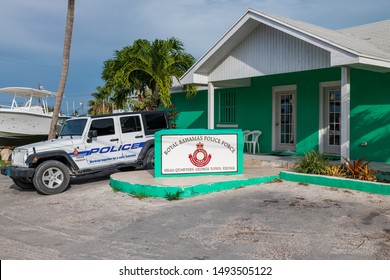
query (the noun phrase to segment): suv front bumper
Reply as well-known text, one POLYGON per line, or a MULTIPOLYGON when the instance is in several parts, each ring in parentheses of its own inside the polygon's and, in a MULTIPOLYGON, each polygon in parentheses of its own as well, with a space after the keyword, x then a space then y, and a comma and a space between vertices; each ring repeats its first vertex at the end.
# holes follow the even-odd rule
POLYGON ((22 167, 12 166, 5 166, 1 168, 1 174, 4 175, 14 178, 29 178, 33 176, 35 171, 35 169, 33 168, 22 167))

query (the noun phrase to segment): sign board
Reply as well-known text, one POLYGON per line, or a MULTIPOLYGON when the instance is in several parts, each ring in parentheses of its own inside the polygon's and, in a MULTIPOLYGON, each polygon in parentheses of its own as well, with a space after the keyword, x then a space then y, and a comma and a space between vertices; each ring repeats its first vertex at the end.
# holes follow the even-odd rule
POLYGON ((243 174, 242 164, 243 160, 243 140, 242 131, 237 129, 227 130, 229 129, 218 130, 194 129, 187 129, 185 130, 165 130, 157 132, 155 136, 155 177, 190 176, 194 176, 220 174, 243 174))

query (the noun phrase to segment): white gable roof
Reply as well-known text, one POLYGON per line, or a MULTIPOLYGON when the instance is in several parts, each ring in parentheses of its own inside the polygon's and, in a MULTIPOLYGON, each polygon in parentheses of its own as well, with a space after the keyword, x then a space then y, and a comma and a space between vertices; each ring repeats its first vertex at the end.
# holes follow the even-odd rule
MULTIPOLYGON (((390 61, 390 52, 386 52, 378 48, 371 42, 362 39, 357 36, 353 36, 353 32, 348 32, 348 30, 355 30, 355 34, 359 34, 359 30, 363 27, 358 27, 350 29, 347 29, 343 32, 335 30, 332 30, 318 26, 308 23, 296 20, 278 16, 272 16, 274 19, 279 21, 296 29, 297 32, 303 32, 312 37, 317 38, 323 42, 328 43, 352 53, 367 57, 382 59, 390 61)), ((381 33, 386 36, 390 39, 390 35, 388 31, 387 34, 381 33)))
POLYGON ((341 32, 350 36, 357 38, 361 41, 364 41, 375 47, 380 50, 386 53, 388 58, 390 55, 390 20, 382 21, 350 28, 339 30, 341 32))
POLYGON ((337 31, 328 29, 304 22, 283 17, 271 15, 250 9, 217 41, 217 43, 193 65, 181 79, 182 84, 206 84, 210 81, 215 81, 219 79, 241 79, 253 76, 312 69, 344 65, 368 65, 390 70, 390 33, 384 31, 389 28, 390 21, 337 31), (251 55, 255 56, 264 40, 270 40, 268 47, 272 52, 276 52, 281 43, 269 36, 278 36, 278 40, 283 40, 285 50, 279 50, 278 55, 284 55, 284 62, 281 58, 279 68, 273 65, 271 69, 261 69, 263 65, 261 60, 254 65, 251 61, 251 55), (306 65, 284 65, 287 53, 292 51, 291 56, 295 56, 302 53, 302 50, 290 50, 291 47, 309 49, 313 54, 309 56, 295 59, 300 62, 304 59, 322 60, 320 62, 306 63, 306 65), (262 34, 269 34, 269 31, 258 31, 265 28, 275 32, 267 37, 262 34), (258 32, 262 38, 252 39, 252 34, 258 32), (222 73, 230 70, 230 76, 222 73), (241 70, 246 67, 253 68, 248 70, 241 70), (252 40, 243 45, 245 41, 252 40), (314 54, 320 58, 314 58, 314 54), (274 44, 274 49, 270 44, 274 44))

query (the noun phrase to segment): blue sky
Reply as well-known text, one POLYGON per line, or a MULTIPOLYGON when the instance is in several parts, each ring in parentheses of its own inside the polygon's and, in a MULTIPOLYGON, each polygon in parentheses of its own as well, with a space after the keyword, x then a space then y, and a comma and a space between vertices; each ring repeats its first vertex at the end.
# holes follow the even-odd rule
MULTIPOLYGON (((132 44, 134 40, 141 38, 152 40, 157 38, 164 39, 174 36, 183 42, 187 52, 199 58, 236 22, 247 9, 251 8, 265 12, 301 20, 332 29, 339 29, 383 20, 390 19, 390 0, 363 1, 359 0, 232 0, 141 0, 76 0, 75 18, 69 74, 62 108, 65 113, 68 104, 71 109, 74 103, 80 112, 80 102, 87 103, 97 86, 102 86, 103 82, 100 78, 104 61, 111 58, 114 51, 132 44)), ((57 91, 60 77, 67 4, 67 0, 0 0, 1 5, 0 14, 0 87, 14 86, 37 87, 39 81, 47 90, 57 91)), ((0 96, 0 104, 4 100, 0 96)))

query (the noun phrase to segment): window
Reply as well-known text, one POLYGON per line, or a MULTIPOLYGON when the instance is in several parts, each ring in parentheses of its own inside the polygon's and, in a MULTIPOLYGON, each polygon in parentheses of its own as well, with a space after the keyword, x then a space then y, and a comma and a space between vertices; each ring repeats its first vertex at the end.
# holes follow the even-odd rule
POLYGON ((106 118, 108 119, 103 119, 93 120, 90 128, 90 132, 92 130, 96 130, 98 136, 112 135, 115 134, 114 122, 112 118, 106 118))
POLYGON ((280 144, 294 144, 295 139, 294 130, 294 121, 293 123, 294 115, 294 105, 293 101, 294 95, 289 93, 283 94, 285 93, 280 93, 280 105, 279 103, 280 109, 280 144))
POLYGON ((330 146, 336 146, 340 145, 340 140, 341 112, 341 90, 339 89, 332 89, 330 90, 329 91, 329 98, 328 96, 329 102, 328 108, 329 112, 328 118, 329 126, 328 141, 330 146))
POLYGON ((122 133, 127 133, 140 131, 142 130, 139 116, 128 116, 126 117, 122 117, 120 118, 121 128, 122 133))
POLYGON ((145 118, 146 122, 147 130, 151 130, 164 129, 168 127, 167 125, 167 121, 163 112, 159 113, 147 113, 145 114, 145 118))
POLYGON ((235 123, 236 121, 236 96, 235 92, 231 92, 227 93, 220 93, 219 112, 219 122, 222 124, 226 124, 235 123))

